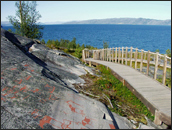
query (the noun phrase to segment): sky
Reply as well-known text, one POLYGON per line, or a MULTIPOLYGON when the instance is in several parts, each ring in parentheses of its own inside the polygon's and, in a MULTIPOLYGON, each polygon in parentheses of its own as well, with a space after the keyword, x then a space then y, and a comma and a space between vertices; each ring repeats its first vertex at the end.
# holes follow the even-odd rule
MULTIPOLYGON (((95 19, 116 18, 146 18, 162 20, 171 19, 171 1, 37 1, 37 10, 41 15, 42 16, 39 20, 38 22, 54 22, 58 21, 62 22, 75 21, 86 20, 95 19)), ((15 16, 15 13, 17 9, 15 5, 15 1, 1 1, 1 21, 8 21, 7 17, 11 15, 11 16, 15 16)))

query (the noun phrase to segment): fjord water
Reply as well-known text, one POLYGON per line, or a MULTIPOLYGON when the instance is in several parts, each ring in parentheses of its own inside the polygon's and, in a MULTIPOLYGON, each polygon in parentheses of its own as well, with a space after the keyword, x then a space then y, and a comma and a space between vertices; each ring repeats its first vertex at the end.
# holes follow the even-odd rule
MULTIPOLYGON (((171 26, 155 25, 117 25, 107 24, 109 25, 101 24, 88 24, 80 25, 82 24, 72 25, 68 25, 60 24, 58 25, 43 25, 44 27, 43 34, 43 38, 47 43, 48 39, 54 40, 58 39, 56 40, 66 39, 71 41, 75 36, 76 40, 76 43, 87 45, 90 45, 99 48, 103 48, 103 41, 108 42, 109 44, 109 48, 114 47, 132 47, 140 49, 149 50, 153 52, 158 48, 161 54, 165 54, 166 50, 169 49, 171 50, 171 26)), ((5 29, 11 28, 13 27, 8 26, 10 27, 2 27, 5 29)))

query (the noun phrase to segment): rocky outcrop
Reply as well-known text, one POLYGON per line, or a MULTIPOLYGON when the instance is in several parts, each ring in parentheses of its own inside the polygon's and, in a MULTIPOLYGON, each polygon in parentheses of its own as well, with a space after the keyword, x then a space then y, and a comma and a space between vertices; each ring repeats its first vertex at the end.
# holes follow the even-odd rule
POLYGON ((107 109, 104 105, 99 102, 79 94, 75 88, 73 87, 73 83, 84 83, 85 81, 78 76, 88 73, 86 71, 86 70, 91 72, 91 69, 81 64, 79 60, 63 52, 56 50, 50 50, 45 46, 34 41, 30 39, 13 34, 1 28, 1 128, 7 129, 20 128, 18 129, 29 128, 51 128, 49 129, 56 128, 110 128, 109 124, 111 124, 111 128, 113 125, 114 127, 112 119, 111 121, 104 122, 102 110, 108 114, 107 109), (100 127, 98 122, 101 118, 101 124, 106 124, 100 127), (99 119, 95 119, 98 117, 99 119), (96 125, 92 124, 95 123, 96 125))
POLYGON ((106 106, 100 102, 78 93, 75 89, 73 85, 75 83, 84 83, 85 81, 78 76, 85 74, 89 72, 93 74, 92 69, 81 64, 78 59, 61 51, 56 50, 52 50, 41 44, 37 42, 32 40, 9 32, 1 28, 1 128, 4 129, 41 129, 51 129, 74 128, 72 129, 80 128, 94 128, 98 129, 109 128, 133 128, 132 124, 126 119, 122 117, 112 114, 106 106))

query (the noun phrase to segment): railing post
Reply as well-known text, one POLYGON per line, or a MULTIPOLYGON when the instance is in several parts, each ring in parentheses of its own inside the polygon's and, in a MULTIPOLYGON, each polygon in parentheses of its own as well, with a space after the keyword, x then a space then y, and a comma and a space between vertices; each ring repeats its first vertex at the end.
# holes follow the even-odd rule
POLYGON ((97 54, 97 59, 100 60, 100 51, 98 49, 97 54))
POLYGON ((97 60, 99 60, 99 51, 97 49, 97 60))
POLYGON ((112 48, 110 48, 110 53, 109 57, 110 59, 110 63, 112 60, 112 55, 111 57, 112 48))
POLYGON ((86 59, 86 50, 84 48, 84 54, 86 59))
POLYGON ((120 48, 119 46, 118 57, 118 63, 120 63, 120 48))
POLYGON ((107 62, 108 60, 108 50, 110 49, 106 48, 107 54, 107 62))
POLYGON ((117 63, 117 48, 116 46, 115 57, 115 63, 117 63))
POLYGON ((107 61, 111 60, 110 59, 109 57, 110 53, 110 48, 108 48, 108 60, 107 61))
POLYGON ((109 52, 110 54, 109 49, 111 48, 108 48, 107 51, 107 61, 109 61, 109 52))
POLYGON ((103 55, 103 62, 104 60, 104 49, 102 50, 103 52, 102 57, 103 55))
POLYGON ((94 59, 95 58, 96 61, 97 59, 97 50, 96 49, 94 53, 95 53, 94 59))
POLYGON ((101 59, 99 60, 102 60, 102 48, 100 51, 100 57, 101 59))
POLYGON ((99 50, 99 60, 101 60, 101 50, 99 50))
POLYGON ((105 52, 105 48, 104 51, 104 62, 106 57, 105 55, 106 53, 105 52))
POLYGON ((94 49, 93 52, 93 59, 95 59, 95 56, 94 58, 95 55, 94 56, 95 51, 94 49))
POLYGON ((111 62, 111 47, 109 50, 109 55, 108 56, 109 60, 107 60, 111 62))
POLYGON ((105 62, 107 59, 107 52, 105 48, 105 62))
POLYGON ((150 56, 150 51, 148 50, 147 56, 148 54, 147 59, 147 73, 146 73, 148 76, 149 72, 149 68, 150 56))
POLYGON ((112 63, 114 60, 114 46, 112 49, 112 63))
POLYGON ((144 60, 146 60, 146 54, 145 52, 144 60))
POLYGON ((105 56, 105 49, 103 49, 103 52, 104 56, 103 54, 104 58, 103 56, 104 60, 104 62, 106 57, 105 56))
POLYGON ((88 53, 86 49, 86 58, 88 58, 88 53))
POLYGON ((108 51, 108 61, 110 61, 111 60, 110 55, 111 48, 109 48, 108 51))
POLYGON ((141 51, 141 57, 140 68, 140 72, 142 72, 143 62, 143 48, 141 51))
POLYGON ((125 61, 125 65, 127 65, 127 59, 128 51, 128 47, 126 47, 126 52, 125 61))
POLYGON ((132 67, 132 46, 130 49, 130 67, 132 67))
POLYGON ((84 63, 85 59, 85 50, 82 50, 82 60, 84 63))
POLYGON ((108 61, 108 49, 106 47, 106 61, 108 61))
POLYGON ((86 58, 88 58, 88 51, 86 49, 86 58))
POLYGON ((88 59, 89 57, 89 49, 88 51, 88 59))
POLYGON ((106 62, 107 60, 107 47, 106 49, 106 62))
POLYGON ((158 67, 158 56, 159 52, 156 52, 156 54, 154 54, 155 58, 155 63, 154 76, 155 81, 156 79, 158 67))
POLYGON ((166 73, 167 60, 167 56, 166 58, 167 54, 165 54, 164 57, 164 65, 163 74, 163 78, 162 82, 165 86, 166 73))
POLYGON ((111 61, 110 52, 111 54, 111 48, 109 48, 108 51, 108 61, 111 61))
POLYGON ((94 52, 94 58, 96 61, 96 49, 94 52))
POLYGON ((104 55, 103 57, 104 52, 103 54, 103 49, 101 50, 102 52, 102 61, 103 59, 104 55))
POLYGON ((123 50, 124 52, 123 48, 125 47, 122 47, 122 65, 123 63, 123 52, 124 54, 123 50))
POLYGON ((89 61, 89 65, 91 68, 91 61, 89 61))
POLYGON ((137 51, 138 49, 136 47, 135 56, 135 69, 137 69, 137 51))

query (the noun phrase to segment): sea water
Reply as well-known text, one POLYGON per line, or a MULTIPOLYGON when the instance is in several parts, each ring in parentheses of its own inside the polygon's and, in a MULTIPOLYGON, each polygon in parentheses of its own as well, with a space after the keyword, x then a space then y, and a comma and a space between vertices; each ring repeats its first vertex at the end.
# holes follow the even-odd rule
MULTIPOLYGON (((143 49, 147 51, 149 50, 153 52, 158 48, 161 54, 165 54, 167 49, 171 49, 171 26, 157 25, 123 25, 101 24, 79 24, 73 25, 59 24, 57 25, 41 25, 45 27, 42 31, 43 35, 42 39, 44 39, 46 43, 49 39, 52 40, 56 40, 60 41, 62 39, 70 40, 71 41, 75 36, 76 40, 76 43, 87 45, 90 45, 99 48, 103 48, 103 41, 108 43, 109 47, 109 48, 116 47, 132 47, 140 49, 143 49)), ((4 26, 3 28, 7 30, 10 28, 14 31, 14 29, 10 26, 4 26)))

